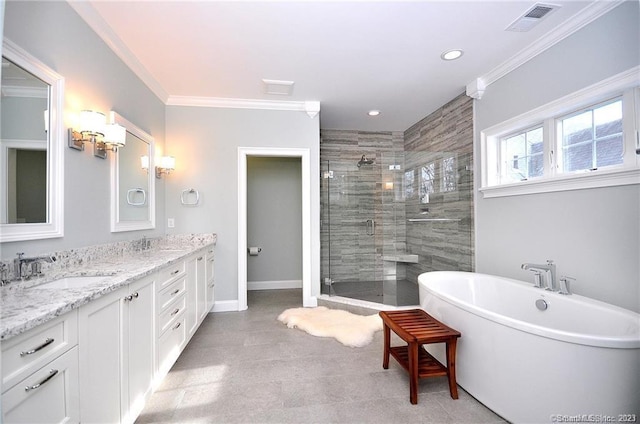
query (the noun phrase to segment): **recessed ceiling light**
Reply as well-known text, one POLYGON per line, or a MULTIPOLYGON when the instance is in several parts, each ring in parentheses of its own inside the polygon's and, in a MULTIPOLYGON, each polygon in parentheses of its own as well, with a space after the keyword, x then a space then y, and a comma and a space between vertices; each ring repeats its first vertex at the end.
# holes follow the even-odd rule
POLYGON ((457 59, 463 55, 463 51, 459 49, 454 49, 445 52, 441 54, 441 58, 448 61, 457 59))
POLYGON ((380 113, 380 111, 378 110, 370 110, 368 113, 369 116, 378 116, 380 113))

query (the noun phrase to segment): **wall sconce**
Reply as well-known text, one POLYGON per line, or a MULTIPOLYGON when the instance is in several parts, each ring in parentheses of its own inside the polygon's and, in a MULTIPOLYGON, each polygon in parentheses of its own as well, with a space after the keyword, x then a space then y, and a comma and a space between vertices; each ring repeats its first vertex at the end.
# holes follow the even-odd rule
POLYGON ((79 128, 76 130, 70 127, 68 138, 68 147, 78 150, 84 150, 84 143, 90 141, 95 143, 97 136, 104 136, 104 129, 106 122, 106 117, 103 113, 87 110, 80 111, 79 128))
POLYGON ((96 141, 94 145, 94 155, 103 159, 106 158, 108 150, 116 152, 119 147, 124 147, 126 143, 126 129, 118 124, 114 123, 105 125, 103 141, 96 141))
POLYGON ((162 174, 168 174, 175 169, 175 158, 171 156, 164 156, 160 158, 160 165, 155 167, 156 173, 156 178, 160 179, 162 176, 162 174))
POLYGON ((68 142, 68 147, 78 150, 84 150, 84 142, 92 142, 94 145, 94 156, 106 159, 107 149, 116 152, 118 147, 123 147, 126 143, 126 129, 118 124, 106 124, 106 118, 103 113, 89 110, 84 110, 80 112, 79 121, 79 127, 76 131, 72 128, 69 129, 68 142))

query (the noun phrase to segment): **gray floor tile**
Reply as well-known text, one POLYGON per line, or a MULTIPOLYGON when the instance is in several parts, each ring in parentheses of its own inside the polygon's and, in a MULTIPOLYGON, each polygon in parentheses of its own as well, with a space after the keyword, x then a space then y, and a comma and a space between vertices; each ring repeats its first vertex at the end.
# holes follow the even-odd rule
MULTIPOLYGON (((371 344, 362 348, 345 347, 333 339, 313 337, 297 329, 289 329, 275 319, 285 309, 301 306, 301 290, 271 290, 248 292, 248 311, 209 314, 170 372, 148 402, 137 423, 401 423, 501 423, 501 419, 461 389, 459 400, 450 399, 446 377, 420 379, 419 384, 419 404, 411 405, 409 401, 409 380, 405 371, 392 359, 388 370, 382 369, 383 333, 377 332, 371 344)), ((401 340, 394 336, 391 344, 402 344, 401 340)))

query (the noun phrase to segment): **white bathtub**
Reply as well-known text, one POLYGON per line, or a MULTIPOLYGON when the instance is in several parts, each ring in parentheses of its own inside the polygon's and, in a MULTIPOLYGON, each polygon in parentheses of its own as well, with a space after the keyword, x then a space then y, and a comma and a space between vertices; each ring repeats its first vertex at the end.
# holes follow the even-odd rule
MULTIPOLYGON (((640 314, 577 295, 565 296, 535 288, 529 283, 489 275, 461 272, 432 272, 419 275, 420 305, 423 310, 462 333, 457 349, 456 370, 458 384, 473 396, 502 417, 514 423, 583 422, 640 422, 640 314), (534 303, 539 299, 545 300, 548 306, 543 312, 534 303)), ((441 361, 445 360, 444 347, 431 344, 428 350, 441 361)))

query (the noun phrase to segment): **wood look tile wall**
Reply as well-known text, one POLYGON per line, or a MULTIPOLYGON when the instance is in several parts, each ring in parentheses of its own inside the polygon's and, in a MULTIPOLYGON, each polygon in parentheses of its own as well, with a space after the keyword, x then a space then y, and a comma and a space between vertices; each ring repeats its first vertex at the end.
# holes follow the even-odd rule
POLYGON ((330 277, 335 281, 367 281, 396 278, 416 281, 419 273, 436 270, 473 270, 473 182, 472 159, 473 143, 472 100, 464 95, 460 95, 404 132, 370 132, 346 130, 321 130, 320 158, 321 162, 321 249, 322 279, 330 277), (422 167, 434 163, 433 192, 429 194, 428 203, 420 188, 422 167), (381 260, 383 256, 399 252, 419 255, 419 264, 396 264, 381 260), (450 160, 453 165, 448 185, 443 183, 443 160, 450 160), (407 222, 417 218, 448 218, 454 220, 446 222, 407 222), (414 172, 412 190, 407 191, 405 172, 414 172), (356 166, 362 155, 376 162, 372 165, 356 166), (367 219, 376 222, 375 235, 367 224, 367 219), (400 169, 389 169, 393 165, 400 169))

